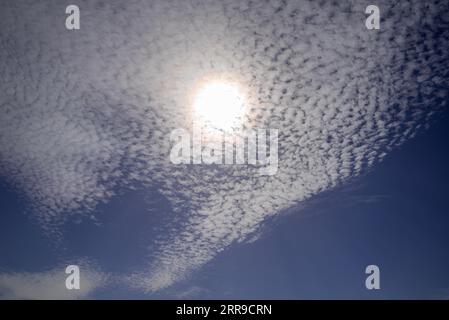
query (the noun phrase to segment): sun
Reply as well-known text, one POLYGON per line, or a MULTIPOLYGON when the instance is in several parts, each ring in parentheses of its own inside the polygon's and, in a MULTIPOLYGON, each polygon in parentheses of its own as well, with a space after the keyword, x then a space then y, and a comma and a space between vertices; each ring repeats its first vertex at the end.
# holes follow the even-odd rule
POLYGON ((199 89, 194 99, 194 118, 202 124, 212 128, 227 131, 229 131, 236 127, 240 127, 245 109, 245 99, 238 85, 234 83, 218 80, 205 82, 199 89))

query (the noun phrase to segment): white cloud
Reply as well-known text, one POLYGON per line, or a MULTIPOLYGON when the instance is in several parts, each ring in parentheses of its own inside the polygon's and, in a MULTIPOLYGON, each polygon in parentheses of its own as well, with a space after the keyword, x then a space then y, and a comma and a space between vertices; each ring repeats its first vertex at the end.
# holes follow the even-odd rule
POLYGON ((125 7, 113 2, 81 1, 82 18, 80 31, 69 33, 61 25, 60 8, 51 2, 28 3, 10 0, 2 9, 0 27, 0 68, 2 72, 0 106, 0 173, 33 201, 40 221, 49 230, 75 212, 91 212, 99 202, 109 200, 115 185, 126 186, 138 182, 144 185, 157 185, 176 211, 183 214, 181 221, 167 226, 147 268, 130 277, 131 285, 151 291, 166 287, 181 279, 236 241, 243 241, 256 232, 265 219, 318 193, 344 183, 381 161, 392 148, 399 146, 428 124, 432 114, 440 109, 448 95, 447 51, 448 41, 447 31, 436 35, 424 22, 435 28, 443 25, 445 20, 434 18, 444 11, 439 1, 408 1, 396 6, 385 0, 377 2, 385 16, 380 31, 366 31, 364 8, 358 1, 319 2, 315 1, 151 1, 130 0, 125 7), (216 169, 206 166, 175 166, 169 163, 170 130, 191 124, 189 97, 196 80, 211 74, 222 74, 237 78, 248 87, 250 107, 248 126, 280 129, 279 171, 274 177, 262 177, 251 167, 228 166, 216 169))
POLYGON ((87 265, 80 266, 80 289, 68 290, 65 285, 67 274, 65 274, 65 266, 61 266, 44 272, 38 272, 4 273, 0 274, 0 299, 10 299, 55 300, 84 299, 89 298, 89 295, 97 289, 106 285, 108 278, 106 274, 95 270, 87 265))

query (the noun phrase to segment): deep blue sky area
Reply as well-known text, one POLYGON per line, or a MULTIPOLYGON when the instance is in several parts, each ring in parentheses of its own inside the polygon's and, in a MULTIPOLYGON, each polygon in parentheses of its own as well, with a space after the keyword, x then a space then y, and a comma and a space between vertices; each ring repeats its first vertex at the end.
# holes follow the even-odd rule
POLYGON ((449 180, 449 124, 447 115, 442 115, 433 127, 390 154, 366 176, 359 178, 348 185, 329 192, 310 201, 305 209, 291 210, 288 215, 277 219, 259 240, 253 243, 232 248, 214 260, 204 273, 195 277, 200 285, 210 290, 203 293, 202 298, 275 298, 298 299, 357 298, 367 299, 390 298, 412 299, 423 298, 449 298, 449 190, 446 185, 449 180), (375 264, 380 267, 381 279, 381 289, 377 291, 365 289, 365 266, 375 264))
MULTIPOLYGON (((158 293, 148 294, 116 286, 102 289, 92 294, 92 298, 138 298, 283 299, 355 298, 360 299, 401 298, 449 298, 449 190, 447 186, 449 179, 449 116, 443 113, 430 128, 391 153, 368 173, 343 186, 315 197, 305 204, 269 221, 257 241, 232 246, 186 280, 158 293), (381 290, 367 290, 365 286, 365 266, 372 264, 380 266, 381 290)), ((29 217, 24 199, 3 181, 0 188, 0 271, 42 271, 70 258, 85 256, 92 258, 106 271, 125 274, 146 264, 149 244, 157 232, 155 226, 172 214, 169 203, 154 190, 126 191, 97 209, 99 225, 88 220, 67 225, 63 244, 55 245, 52 239, 43 235, 38 225, 29 217)))

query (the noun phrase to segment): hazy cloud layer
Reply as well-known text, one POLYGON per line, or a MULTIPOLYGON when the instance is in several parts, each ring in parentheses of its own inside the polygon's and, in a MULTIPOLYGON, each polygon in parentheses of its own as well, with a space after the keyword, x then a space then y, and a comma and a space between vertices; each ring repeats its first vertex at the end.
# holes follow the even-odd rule
POLYGON ((68 276, 65 272, 66 266, 60 266, 50 270, 42 272, 28 272, 8 273, 0 274, 0 299, 28 299, 53 300, 58 299, 67 300, 88 298, 93 291, 107 284, 108 276, 92 267, 93 266, 85 262, 80 265, 80 289, 67 290, 65 286, 66 278, 68 276))
POLYGON ((448 97, 449 13, 447 1, 401 1, 399 5, 388 1, 377 1, 383 20, 379 31, 366 30, 365 1, 131 1, 77 1, 82 13, 81 30, 72 33, 64 29, 64 5, 57 1, 4 1, 0 22, 0 174, 29 197, 43 226, 50 230, 76 212, 91 213, 97 204, 111 198, 113 187, 139 184, 159 186, 180 216, 178 222, 165 226, 165 231, 153 245, 152 258, 147 268, 130 276, 127 283, 145 290, 156 290, 168 286, 202 265, 234 242, 246 240, 266 218, 363 173, 387 154, 429 124, 434 113, 444 107, 448 97), (175 128, 190 128, 192 117, 190 100, 193 88, 200 78, 216 76, 230 77, 242 83, 250 97, 246 127, 280 129, 279 172, 274 176, 260 176, 255 168, 244 166, 176 166, 169 163, 170 142, 168 133, 175 128))

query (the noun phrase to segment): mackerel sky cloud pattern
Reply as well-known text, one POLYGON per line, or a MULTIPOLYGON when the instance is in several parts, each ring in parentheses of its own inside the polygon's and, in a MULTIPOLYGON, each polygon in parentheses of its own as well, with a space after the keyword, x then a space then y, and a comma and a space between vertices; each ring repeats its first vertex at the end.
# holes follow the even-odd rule
POLYGON ((441 14, 447 10, 447 1, 375 1, 381 9, 381 30, 367 30, 365 25, 367 1, 255 1, 239 0, 211 1, 160 0, 148 1, 76 1, 81 10, 81 30, 72 33, 64 29, 64 4, 57 1, 4 1, 0 15, 0 175, 27 197, 44 232, 52 233, 76 215, 91 216, 99 204, 111 200, 117 188, 156 186, 180 218, 161 226, 161 233, 149 253, 148 265, 121 280, 131 286, 148 292, 168 287, 210 261, 222 250, 255 234, 265 220, 323 191, 334 188, 369 170, 392 150, 425 129, 446 105, 449 85, 448 52, 444 50, 449 44, 449 16, 441 14), (271 128, 279 130, 279 169, 275 176, 262 176, 251 166, 173 165, 170 161, 170 132, 177 128, 192 128, 191 94, 196 83, 206 77, 224 77, 238 80, 246 88, 248 104, 245 125, 249 128, 271 128))

